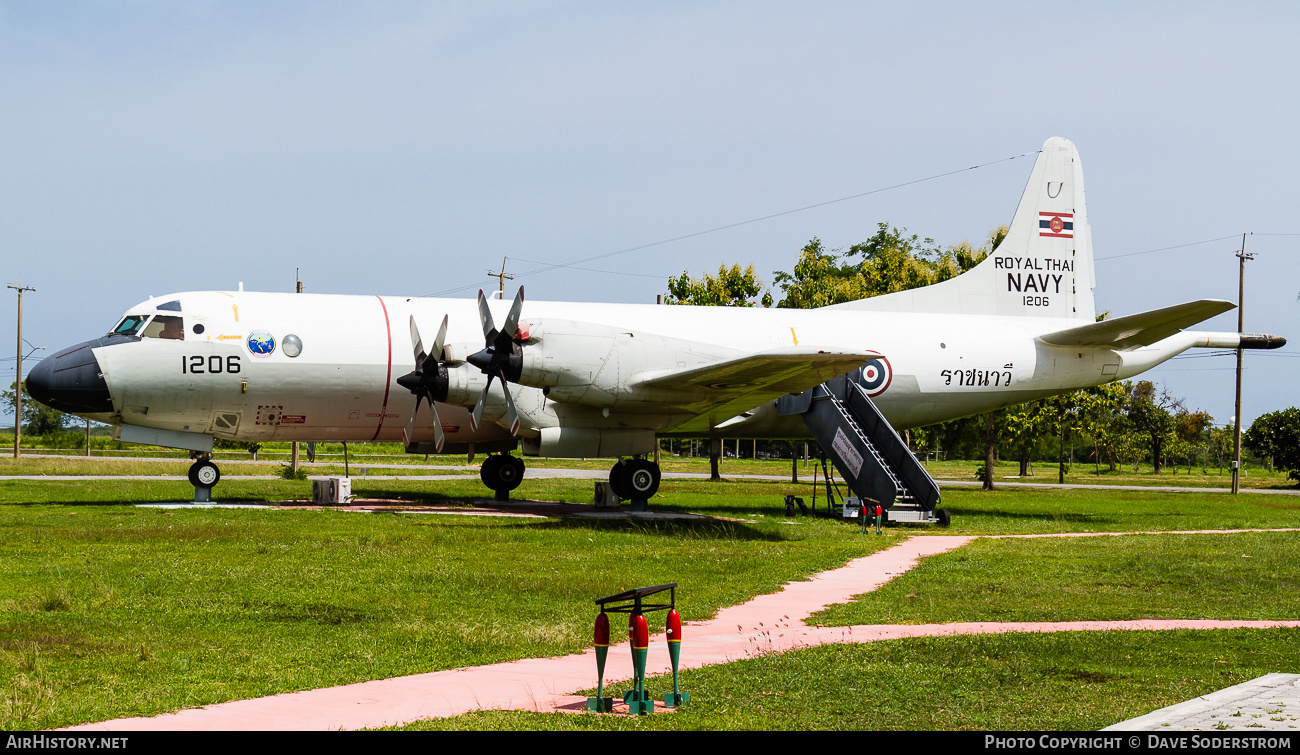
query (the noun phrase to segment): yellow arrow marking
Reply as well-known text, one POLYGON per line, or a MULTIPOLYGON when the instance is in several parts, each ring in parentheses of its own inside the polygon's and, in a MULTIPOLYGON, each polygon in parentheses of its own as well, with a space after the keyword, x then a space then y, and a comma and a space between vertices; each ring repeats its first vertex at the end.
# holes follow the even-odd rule
POLYGON ((216 337, 219 340, 238 340, 243 337, 239 335, 221 335, 216 337))
POLYGON ((798 344, 797 336, 793 327, 790 328, 794 345, 797 346, 798 344))
POLYGON ((237 305, 232 304, 232 309, 234 313, 234 318, 236 322, 239 322, 238 309, 237 305))

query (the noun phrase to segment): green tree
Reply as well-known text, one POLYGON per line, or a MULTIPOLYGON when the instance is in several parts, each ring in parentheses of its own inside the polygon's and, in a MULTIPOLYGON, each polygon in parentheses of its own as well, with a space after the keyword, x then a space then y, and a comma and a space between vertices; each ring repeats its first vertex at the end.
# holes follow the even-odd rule
POLYGON ((1047 408, 1051 419, 1051 424, 1058 438, 1058 483, 1063 484, 1067 466, 1065 458, 1065 442, 1072 433, 1077 433, 1083 428, 1082 413, 1084 401, 1084 391, 1077 391, 1072 393, 1062 394, 1042 400, 1047 408))
POLYGON ((1177 457, 1181 456, 1186 462, 1190 475, 1195 460, 1199 457, 1202 462, 1201 466, 1205 467, 1206 446, 1205 431, 1213 425, 1213 417, 1201 409, 1194 412, 1183 409, 1175 414, 1174 436, 1177 442, 1177 449, 1171 449, 1171 455, 1177 457))
POLYGON ((742 270, 738 264, 734 264, 729 268, 724 264, 719 267, 717 276, 706 274, 699 281, 685 272, 678 278, 669 279, 666 303, 699 305, 752 307, 756 304, 752 299, 762 293, 761 302, 764 307, 772 306, 772 298, 758 278, 752 264, 742 270))
POLYGON ((249 452, 254 461, 263 445, 261 442, 253 441, 240 441, 216 437, 213 443, 214 448, 224 450, 241 450, 249 452))
MULTIPOLYGON (((57 434, 65 429, 72 418, 63 412, 48 407, 32 398, 23 387, 22 392, 23 422, 23 434, 31 436, 48 436, 57 434)), ((15 392, 18 386, 15 381, 3 395, 3 401, 11 415, 16 415, 15 392)))
POLYGON ((1124 383, 1111 383, 1085 389, 1079 399, 1081 411, 1080 424, 1081 432, 1093 445, 1094 464, 1099 474, 1102 457, 1106 458, 1110 471, 1115 471, 1123 436, 1131 433, 1131 426, 1124 413, 1127 397, 1124 383))
POLYGON ((1243 445, 1260 456, 1269 458, 1275 468, 1288 470, 1290 478, 1300 483, 1300 409, 1293 407, 1265 414, 1256 419, 1242 437, 1243 445))
POLYGON ((1007 408, 1004 419, 1004 437, 1015 452, 1019 461, 1019 475, 1023 477, 1029 475, 1029 466, 1031 458, 1037 451, 1044 433, 1050 427, 1053 416, 1048 406, 1042 401, 1033 401, 1007 408))
POLYGON ((1158 390, 1151 381, 1140 381, 1135 384, 1125 384, 1129 391, 1128 402, 1128 417, 1138 432, 1144 435, 1147 447, 1150 452, 1155 473, 1160 474, 1163 468, 1167 442, 1176 430, 1175 411, 1183 410, 1181 401, 1172 397, 1163 389, 1158 390))
POLYGON ((880 223, 876 234, 866 241, 853 245, 842 255, 839 250, 828 250, 817 237, 802 248, 792 272, 775 272, 774 281, 782 289, 783 297, 777 306, 783 308, 814 308, 931 285, 951 278, 974 267, 996 248, 1006 236, 1006 226, 992 230, 983 246, 974 249, 967 240, 942 250, 930 239, 906 234, 906 229, 893 228, 887 223, 880 223))
POLYGON ((810 309, 860 299, 866 295, 857 266, 844 263, 836 252, 828 251, 818 238, 814 238, 803 247, 791 273, 779 271, 774 274, 774 279, 784 293, 782 300, 776 305, 780 308, 810 309))

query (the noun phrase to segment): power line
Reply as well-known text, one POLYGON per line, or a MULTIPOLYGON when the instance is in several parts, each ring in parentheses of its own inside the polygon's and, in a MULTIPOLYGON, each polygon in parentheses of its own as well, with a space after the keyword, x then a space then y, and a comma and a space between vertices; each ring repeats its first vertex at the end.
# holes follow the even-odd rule
POLYGON ((1237 234, 1231 234, 1227 236, 1172 246, 1104 257, 1100 257, 1094 258, 1094 261, 1103 261, 1142 255, 1158 252, 1183 248, 1226 240, 1236 238, 1237 234))
MULTIPOLYGON (((1237 233, 1226 236, 1183 244, 1105 257, 1096 257, 1093 261, 1103 261, 1178 249, 1237 238, 1237 233)), ((1252 236, 1274 236, 1278 237, 1295 236, 1300 236, 1300 233, 1251 233, 1246 234, 1252 236)))
MULTIPOLYGON (((674 277, 670 274, 652 274, 600 269, 574 266, 570 266, 569 269, 587 272, 650 278, 661 280, 672 277, 674 277)), ((539 261, 516 257, 516 261, 544 265, 550 264, 543 261, 539 261)))
MULTIPOLYGON (((1042 150, 1034 150, 1029 152, 925 177, 804 206, 677 236, 587 257, 566 263, 543 264, 543 267, 517 274, 518 278, 561 269, 573 268, 585 263, 668 244, 781 217, 930 181, 1036 154, 1042 150)), ((480 283, 446 290, 426 295, 432 297, 437 297, 485 285, 480 283)))

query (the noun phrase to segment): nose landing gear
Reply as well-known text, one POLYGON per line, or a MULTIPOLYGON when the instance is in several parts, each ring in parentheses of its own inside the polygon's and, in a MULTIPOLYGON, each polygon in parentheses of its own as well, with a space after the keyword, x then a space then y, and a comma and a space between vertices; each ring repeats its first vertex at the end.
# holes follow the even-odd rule
POLYGON ((221 475, 220 470, 207 453, 198 456, 188 471, 188 477, 195 490, 194 503, 208 503, 212 501, 210 493, 212 488, 219 482, 221 475))

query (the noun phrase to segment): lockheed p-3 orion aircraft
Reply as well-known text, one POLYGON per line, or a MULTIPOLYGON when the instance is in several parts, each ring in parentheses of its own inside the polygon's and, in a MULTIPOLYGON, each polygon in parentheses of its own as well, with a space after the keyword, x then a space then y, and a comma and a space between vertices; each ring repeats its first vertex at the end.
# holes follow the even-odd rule
POLYGON ((109 333, 44 358, 26 380, 30 395, 54 408, 111 425, 118 440, 191 450, 195 486, 215 485, 220 473, 210 458, 214 437, 252 441, 403 441, 408 452, 486 453, 481 478, 497 492, 513 489, 525 473, 523 460, 502 452, 521 447, 525 456, 617 458, 610 479, 626 498, 645 500, 659 488, 659 467, 649 459, 660 437, 806 438, 809 431, 798 418, 775 411, 775 400, 849 372, 896 429, 921 426, 1135 376, 1190 348, 1276 348, 1286 342, 1279 337, 1185 330, 1235 306, 1226 300, 1205 299, 1095 322, 1093 257, 1080 160, 1071 141, 1053 137, 1043 145, 1003 243, 974 269, 936 285, 810 310, 524 301, 522 288, 513 302, 466 299, 209 291, 159 296, 131 307, 109 333))

